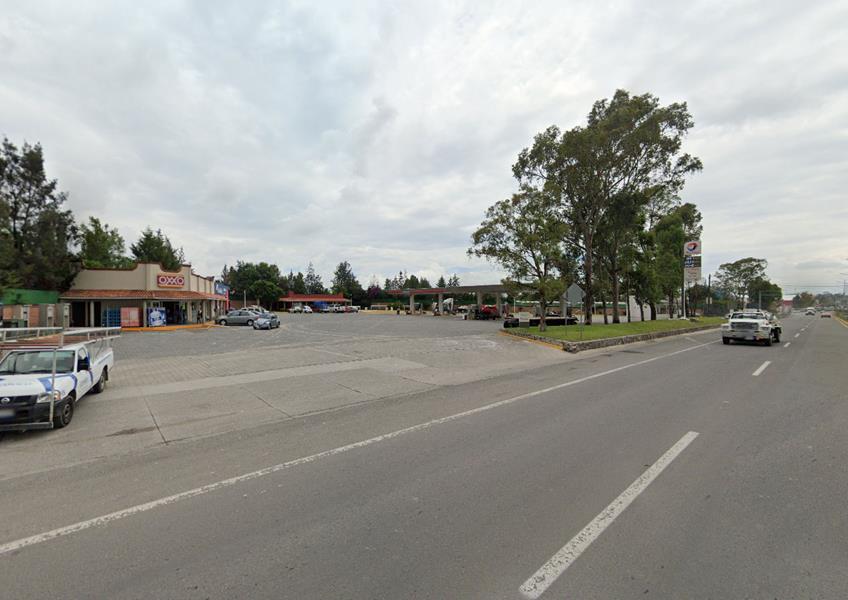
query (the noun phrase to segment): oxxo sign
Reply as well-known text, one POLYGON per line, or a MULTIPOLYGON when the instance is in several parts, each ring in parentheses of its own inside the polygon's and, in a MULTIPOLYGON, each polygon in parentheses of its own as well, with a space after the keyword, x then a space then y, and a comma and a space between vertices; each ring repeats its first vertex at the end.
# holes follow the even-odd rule
POLYGON ((165 287, 182 288, 185 284, 185 277, 180 274, 167 274, 161 273, 157 275, 157 287, 165 287))

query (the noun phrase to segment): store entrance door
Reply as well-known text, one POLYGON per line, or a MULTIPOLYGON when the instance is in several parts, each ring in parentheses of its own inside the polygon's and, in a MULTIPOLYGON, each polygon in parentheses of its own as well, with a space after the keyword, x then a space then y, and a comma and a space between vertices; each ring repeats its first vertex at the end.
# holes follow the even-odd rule
POLYGON ((164 301, 160 304, 165 311, 166 317, 166 323, 169 325, 182 324, 182 313, 180 309, 180 303, 173 301, 164 301))

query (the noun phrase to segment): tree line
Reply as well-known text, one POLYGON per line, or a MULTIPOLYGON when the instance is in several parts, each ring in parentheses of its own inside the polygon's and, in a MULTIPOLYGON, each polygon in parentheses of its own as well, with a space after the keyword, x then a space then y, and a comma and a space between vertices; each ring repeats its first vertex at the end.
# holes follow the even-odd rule
MULTIPOLYGON (((695 204, 680 199, 687 177, 703 169, 700 159, 683 151, 683 140, 695 124, 685 102, 663 106, 653 94, 634 95, 619 89, 612 98, 595 101, 584 124, 564 131, 554 125, 536 135, 531 145, 520 152, 512 168, 518 191, 489 207, 480 226, 472 233, 469 255, 487 258, 507 271, 505 285, 540 302, 540 329, 544 329, 544 314, 549 304, 559 301, 568 285, 579 282, 585 293, 583 306, 594 307, 596 300, 602 305, 605 323, 609 301, 614 324, 621 321, 619 301, 633 296, 640 307, 648 305, 651 319, 657 319, 657 305, 664 300, 672 313, 683 296, 683 246, 686 241, 701 238, 703 219, 695 204)), ((725 284, 738 299, 743 284, 733 279, 733 268, 723 264, 718 288, 725 284)), ((753 279, 765 286, 764 268, 745 280, 748 287, 753 279)), ((585 323, 592 324, 592 310, 585 310, 585 323)), ((698 292, 696 285, 686 293, 698 292)))
POLYGON ((21 288, 64 291, 70 286, 78 271, 83 267, 128 268, 136 261, 161 263, 165 270, 177 271, 185 261, 183 249, 175 246, 161 230, 145 229, 127 253, 124 240, 118 231, 94 217, 78 225, 73 214, 66 206, 68 193, 60 190, 57 180, 49 178, 45 169, 43 149, 40 144, 31 145, 24 143, 20 148, 4 137, 0 151, 0 292, 5 288, 21 288))
MULTIPOLYGON (((118 230, 94 216, 79 224, 67 207, 68 193, 59 189, 58 180, 48 177, 42 145, 25 143, 19 147, 4 137, 0 151, 0 293, 6 288, 21 288, 66 291, 81 268, 131 268, 135 262, 158 262, 165 270, 176 271, 187 261, 183 248, 173 244, 163 230, 147 227, 129 248, 118 230)), ((311 262, 305 272, 283 274, 276 265, 264 262, 254 263, 240 261, 231 267, 225 266, 221 278, 237 296, 245 294, 266 304, 273 303, 288 292, 321 294, 328 292, 311 262)), ((330 291, 340 293, 360 304, 385 298, 384 290, 431 286, 426 278, 401 272, 382 286, 373 280, 366 290, 356 278, 349 263, 343 260, 335 269, 330 291)), ((459 285, 459 278, 455 274, 449 278, 452 285, 459 285)), ((444 288, 449 284, 441 277, 438 284, 444 288)))
MULTIPOLYGON (((427 278, 409 274, 402 270, 393 278, 386 278, 382 286, 376 278, 372 278, 366 288, 361 284, 348 261, 342 261, 335 268, 329 288, 325 287, 321 277, 316 271, 312 262, 308 264, 306 273, 290 271, 285 275, 276 264, 264 262, 255 263, 243 261, 239 261, 233 266, 224 265, 220 278, 230 289, 231 297, 252 299, 267 306, 274 304, 278 299, 291 293, 300 294, 342 294, 356 305, 365 306, 377 302, 398 300, 395 296, 386 293, 386 291, 414 288, 427 288, 432 287, 427 278)), ((456 287, 460 285, 459 277, 454 273, 446 280, 443 275, 438 279, 436 287, 456 287)))
POLYGON ((720 265, 715 278, 716 282, 712 293, 711 300, 730 310, 748 307, 754 307, 775 310, 782 300, 783 294, 782 288, 769 280, 766 274, 768 263, 766 259, 761 258, 748 257, 720 265))
MULTIPOLYGON (((685 102, 661 106, 658 98, 650 94, 634 95, 619 89, 612 98, 595 101, 584 124, 564 131, 553 125, 535 136, 531 145, 520 152, 511 170, 519 188, 516 193, 489 208, 480 227, 473 234, 469 254, 490 259, 504 268, 508 275, 505 284, 535 295, 543 314, 548 304, 559 300, 566 286, 579 281, 585 291, 584 306, 593 307, 597 298, 604 306, 611 301, 613 322, 620 322, 619 300, 633 294, 639 303, 649 305, 652 319, 656 318, 656 303, 665 298, 672 307, 682 291, 684 241, 701 236, 701 215, 694 204, 681 202, 680 195, 688 176, 702 169, 701 160, 682 151, 683 140, 694 124, 685 102)), ((585 323, 592 324, 592 310, 586 310, 585 323)), ((542 315, 540 328, 545 329, 542 315)))

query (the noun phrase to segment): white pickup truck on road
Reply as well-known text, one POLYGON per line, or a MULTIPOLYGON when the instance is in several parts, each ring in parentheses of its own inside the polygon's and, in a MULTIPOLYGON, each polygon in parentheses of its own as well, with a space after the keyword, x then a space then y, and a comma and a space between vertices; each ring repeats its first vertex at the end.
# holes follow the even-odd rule
POLYGON ((60 428, 67 426, 72 420, 76 403, 89 392, 100 393, 105 389, 114 365, 114 354, 109 341, 119 334, 119 328, 91 328, 50 332, 44 337, 27 336, 27 330, 15 330, 24 333, 9 343, 0 343, 0 427, 0 431, 35 429, 60 428))
POLYGON ((754 311, 749 310, 731 313, 728 323, 721 325, 722 340, 725 345, 733 341, 744 341, 761 342, 768 346, 773 343, 779 343, 782 330, 780 323, 769 313, 758 310, 754 311))

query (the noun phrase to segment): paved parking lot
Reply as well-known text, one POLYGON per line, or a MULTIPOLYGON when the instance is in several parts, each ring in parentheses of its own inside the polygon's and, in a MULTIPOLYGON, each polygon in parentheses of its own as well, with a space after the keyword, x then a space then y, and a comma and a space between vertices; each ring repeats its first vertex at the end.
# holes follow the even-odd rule
POLYGON ((74 463, 250 427, 318 412, 418 393, 574 359, 566 353, 500 334, 501 322, 464 321, 447 317, 352 314, 281 315, 281 328, 270 331, 256 331, 245 326, 155 333, 127 333, 114 342, 116 366, 106 393, 86 397, 80 403, 73 423, 65 430, 5 435, 1 443, 5 459, 0 466, 0 478, 53 467, 57 450, 74 463))
POLYGON ((210 330, 189 329, 163 333, 152 333, 145 336, 125 335, 116 346, 125 358, 150 358, 151 354, 162 357, 215 354, 269 347, 295 347, 315 344, 338 343, 355 340, 370 340, 374 341, 461 337, 490 333, 501 328, 501 323, 493 321, 464 321, 455 318, 363 313, 342 314, 299 314, 279 313, 281 328, 274 330, 256 331, 244 326, 215 327, 210 330))

